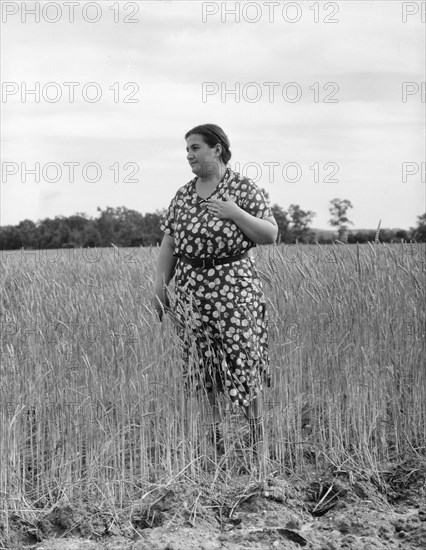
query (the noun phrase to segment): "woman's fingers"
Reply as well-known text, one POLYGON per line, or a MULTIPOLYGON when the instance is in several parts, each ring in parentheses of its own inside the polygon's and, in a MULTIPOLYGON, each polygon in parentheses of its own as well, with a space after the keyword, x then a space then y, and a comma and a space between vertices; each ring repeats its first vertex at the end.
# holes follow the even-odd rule
POLYGON ((220 203, 223 202, 216 199, 212 199, 210 202, 206 203, 206 207, 211 214, 215 215, 219 215, 221 212, 220 207, 220 203))

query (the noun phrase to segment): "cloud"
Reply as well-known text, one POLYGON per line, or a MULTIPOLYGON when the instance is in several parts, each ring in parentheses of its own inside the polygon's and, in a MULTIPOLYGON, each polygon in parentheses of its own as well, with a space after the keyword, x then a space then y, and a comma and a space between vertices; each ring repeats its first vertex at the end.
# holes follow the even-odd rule
MULTIPOLYGON (((395 224, 412 225, 425 192, 419 180, 404 186, 400 180, 400 163, 405 160, 419 161, 423 157, 424 105, 416 95, 401 103, 401 83, 424 81, 424 27, 418 19, 402 25, 400 3, 372 2, 339 2, 338 24, 315 23, 311 3, 301 3, 302 15, 300 22, 291 25, 280 16, 271 24, 265 11, 259 23, 222 23, 219 15, 202 22, 202 3, 180 2, 140 2, 138 24, 114 23, 113 3, 105 3, 101 22, 91 25, 77 15, 75 23, 21 24, 18 16, 4 24, 3 43, 9 49, 3 64, 3 80, 26 84, 75 81, 81 83, 73 105, 65 100, 53 104, 45 101, 21 103, 17 95, 2 104, 3 156, 6 161, 56 161, 99 162, 109 177, 112 163, 138 162, 140 166, 140 184, 114 185, 106 178, 98 185, 78 184, 9 186, 3 191, 3 218, 7 224, 25 217, 41 218, 55 213, 68 215, 78 210, 96 214, 96 206, 124 204, 147 212, 166 206, 176 189, 193 176, 187 166, 183 135, 188 129, 202 122, 217 122, 230 136, 234 162, 299 161, 305 174, 298 186, 281 182, 271 189, 275 199, 285 205, 294 202, 318 212, 315 224, 326 223, 327 201, 340 193, 356 203, 356 219, 361 226, 375 225, 377 216, 363 198, 367 190, 373 197, 387 197, 380 215, 395 219, 395 224), (255 82, 262 90, 260 101, 250 103, 240 94, 238 102, 229 93, 222 102, 221 93, 202 99, 202 82, 215 82, 226 89, 255 82), (329 161, 339 163, 339 186, 316 185, 306 176, 313 176, 308 166, 329 161), (137 104, 116 103, 110 86, 117 82, 122 94, 125 82, 136 82, 140 87, 137 104), (81 87, 88 82, 97 82, 103 90, 102 100, 92 104, 81 97, 81 87), (284 84, 295 81, 301 90, 300 100, 292 104, 281 97, 284 84), (273 104, 269 102, 266 82, 279 82, 273 104), (335 88, 337 84, 339 104, 325 102, 335 88)), ((325 4, 318 3, 320 20, 327 14, 325 4)), ((126 11, 121 3, 120 22, 126 11)), ((268 185, 266 176, 260 183, 268 185)))

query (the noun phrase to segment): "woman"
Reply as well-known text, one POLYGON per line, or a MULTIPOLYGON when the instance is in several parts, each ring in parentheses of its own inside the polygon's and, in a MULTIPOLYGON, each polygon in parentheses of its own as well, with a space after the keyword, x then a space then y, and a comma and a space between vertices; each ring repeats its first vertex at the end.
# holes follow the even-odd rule
POLYGON ((229 139, 221 128, 213 124, 204 124, 194 128, 185 134, 187 158, 195 177, 178 190, 162 220, 161 228, 164 232, 157 265, 154 294, 154 303, 160 319, 169 305, 166 288, 175 274, 176 304, 175 311, 184 353, 185 365, 189 363, 191 345, 196 347, 198 368, 212 408, 214 441, 219 445, 219 410, 216 397, 220 393, 227 393, 232 401, 241 405, 250 424, 251 441, 255 451, 263 437, 262 413, 260 402, 261 380, 262 376, 269 382, 269 361, 267 343, 267 316, 262 286, 253 260, 247 251, 258 244, 275 243, 278 229, 273 215, 260 190, 253 182, 232 171, 228 165, 231 156, 229 139))

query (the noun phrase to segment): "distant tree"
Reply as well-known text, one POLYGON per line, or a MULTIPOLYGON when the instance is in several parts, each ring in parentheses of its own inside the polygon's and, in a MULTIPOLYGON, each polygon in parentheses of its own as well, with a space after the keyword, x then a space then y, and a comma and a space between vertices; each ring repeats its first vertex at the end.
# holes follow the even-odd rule
POLYGON ((84 228, 82 235, 81 233, 79 244, 84 247, 100 247, 102 242, 101 236, 97 228, 96 229, 95 221, 91 220, 84 228))
POLYGON ((84 213, 78 213, 69 217, 64 220, 66 225, 70 231, 67 243, 62 242, 62 246, 72 246, 95 247, 101 245, 101 237, 96 225, 96 221, 89 217, 84 213))
POLYGON ((101 237, 101 246, 110 247, 114 239, 114 232, 115 210, 114 208, 108 207, 104 210, 97 206, 97 210, 100 214, 96 221, 96 227, 101 237))
POLYGON ((20 246, 26 248, 36 248, 38 244, 38 240, 37 229, 36 224, 31 220, 26 219, 20 222, 17 227, 18 235, 19 233, 20 246))
POLYGON ((0 250, 16 250, 22 247, 22 243, 19 232, 16 226, 8 225, 9 226, 0 227, 0 250))
POLYGON ((280 206, 278 204, 274 204, 271 208, 274 217, 277 223, 278 227, 278 232, 277 243, 288 243, 293 242, 290 229, 289 230, 290 221, 288 217, 288 213, 280 206))
POLYGON ((116 210, 116 220, 114 223, 114 234, 113 238, 115 244, 123 246, 129 246, 133 247, 138 246, 145 245, 145 236, 146 232, 144 226, 144 217, 140 212, 122 207, 117 209, 116 210))
POLYGON ((346 214, 348 209, 353 207, 350 201, 346 199, 344 200, 336 198, 330 201, 331 205, 329 209, 330 213, 332 217, 329 222, 329 225, 333 226, 338 228, 338 239, 342 241, 347 240, 347 236, 348 224, 353 224, 353 222, 349 220, 346 214))
POLYGON ((153 213, 146 213, 143 219, 144 225, 144 235, 145 245, 155 245, 161 243, 163 235, 162 231, 160 229, 160 224, 161 220, 164 210, 157 210, 153 213))
POLYGON ((154 213, 148 213, 144 215, 134 210, 130 210, 123 206, 115 208, 109 207, 102 211, 98 206, 100 214, 99 218, 95 220, 95 227, 100 236, 102 246, 110 246, 112 242, 115 246, 124 246, 129 247, 154 245, 161 242, 162 238, 162 233, 160 229, 160 222, 163 211, 157 211, 154 213))
POLYGON ((396 242, 407 241, 410 239, 410 235, 408 231, 400 229, 399 229, 395 232, 395 236, 396 242))
POLYGON ((291 204, 288 211, 291 222, 291 227, 290 229, 293 242, 309 243, 315 241, 315 234, 309 227, 309 225, 316 214, 311 211, 305 211, 301 209, 299 205, 291 204))
POLYGON ((375 238, 376 232, 375 230, 359 230, 361 231, 352 232, 348 234, 348 238, 347 241, 349 244, 359 243, 360 244, 370 242, 374 242, 375 238))
POLYGON ((380 230, 379 239, 380 242, 392 243, 397 241, 396 240, 395 231, 391 229, 387 229, 385 228, 380 230))
POLYGON ((71 245, 78 241, 73 241, 70 228, 67 224, 67 218, 62 216, 57 216, 53 219, 47 218, 37 223, 38 242, 39 248, 48 248, 55 249, 60 248, 65 245, 71 245))
MULTIPOLYGON (((272 213, 277 223, 278 227, 277 243, 288 243, 292 242, 290 233, 289 228, 289 223, 288 214, 282 207, 275 203, 271 208, 272 213)), ((267 202, 270 203, 270 196, 268 192, 261 186, 260 190, 264 196, 267 202)))
POLYGON ((422 215, 417 217, 417 227, 414 228, 410 228, 412 241, 413 240, 419 242, 426 242, 426 213, 422 215))

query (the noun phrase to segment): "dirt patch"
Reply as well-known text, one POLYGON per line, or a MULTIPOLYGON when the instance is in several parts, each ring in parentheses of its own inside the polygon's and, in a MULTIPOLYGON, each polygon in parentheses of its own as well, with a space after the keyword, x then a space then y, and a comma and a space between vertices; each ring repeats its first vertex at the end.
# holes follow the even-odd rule
POLYGON ((269 476, 264 482, 255 481, 248 475, 239 477, 231 483, 224 479, 222 485, 213 477, 206 477, 201 484, 189 480, 158 489, 148 504, 140 500, 119 511, 86 503, 63 503, 25 515, 18 512, 10 515, 9 526, 12 535, 2 547, 12 550, 185 550, 301 549, 314 550, 424 550, 426 546, 426 468, 424 464, 403 463, 379 475, 369 476, 342 471, 314 472, 303 477, 285 477, 269 476), (211 491, 213 479, 215 490, 211 491))

